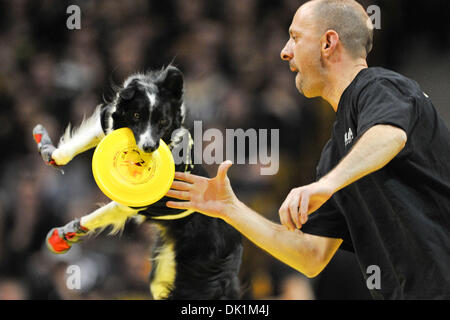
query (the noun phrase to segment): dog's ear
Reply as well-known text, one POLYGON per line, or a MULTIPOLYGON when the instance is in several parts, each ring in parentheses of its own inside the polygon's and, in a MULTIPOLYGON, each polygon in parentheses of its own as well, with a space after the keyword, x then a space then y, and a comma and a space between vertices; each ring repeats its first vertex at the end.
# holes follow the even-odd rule
POLYGON ((119 94, 120 98, 122 98, 124 100, 130 100, 134 97, 135 93, 135 88, 130 86, 128 86, 128 87, 121 90, 119 94))
POLYGON ((181 71, 177 68, 173 66, 168 66, 164 72, 165 76, 160 83, 160 87, 165 90, 166 90, 172 94, 176 99, 181 99, 183 92, 183 75, 181 71))

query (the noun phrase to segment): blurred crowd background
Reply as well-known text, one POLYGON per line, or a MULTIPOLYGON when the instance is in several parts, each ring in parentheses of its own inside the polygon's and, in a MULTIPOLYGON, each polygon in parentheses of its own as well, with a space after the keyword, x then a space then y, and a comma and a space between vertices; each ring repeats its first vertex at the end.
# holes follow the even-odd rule
MULTIPOLYGON (((334 117, 332 109, 321 99, 307 100, 296 91, 293 74, 278 55, 288 38, 288 28, 294 13, 303 0, 169 0, 163 1, 119 0, 64 1, 0 0, 0 6, 0 270, 0 299, 149 299, 148 276, 152 266, 149 258, 156 231, 148 223, 139 226, 129 223, 121 236, 98 235, 71 249, 67 255, 56 256, 49 253, 44 244, 45 236, 50 229, 93 211, 98 204, 109 202, 94 183, 90 165, 92 151, 78 156, 65 169, 65 175, 45 165, 38 154, 31 132, 38 122, 45 126, 56 143, 69 122, 76 125, 100 103, 112 95, 111 84, 120 84, 131 73, 160 68, 172 63, 185 73, 185 99, 189 114, 186 125, 192 129, 192 120, 203 120, 203 128, 280 129, 279 174, 262 177, 259 165, 234 165, 229 174, 236 194, 251 207, 273 221, 278 221, 278 208, 292 188, 312 182, 322 147, 329 138, 334 117), (82 273, 80 290, 69 290, 66 285, 68 265, 79 265, 82 273), (66 9, 73 3, 81 8, 81 30, 68 30, 66 9)), ((378 5, 381 10, 381 29, 375 31, 374 48, 368 59, 369 65, 390 68, 418 81, 446 121, 450 124, 450 49, 449 2, 443 1, 359 1, 363 6, 378 5)), ((279 262, 244 239, 245 248, 241 273, 244 299, 370 299, 362 274, 353 254, 340 250, 323 273, 311 280, 279 262)), ((208 170, 213 175, 217 166, 209 166, 208 170)))

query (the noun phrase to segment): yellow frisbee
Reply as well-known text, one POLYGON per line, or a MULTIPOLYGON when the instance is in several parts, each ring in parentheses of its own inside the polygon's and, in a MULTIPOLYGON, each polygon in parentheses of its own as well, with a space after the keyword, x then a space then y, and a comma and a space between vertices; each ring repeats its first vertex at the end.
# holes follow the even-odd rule
POLYGON ((93 175, 97 184, 104 194, 113 200, 124 205, 135 207, 146 206, 151 204, 159 200, 167 193, 174 179, 175 166, 171 151, 167 145, 161 140, 159 148, 151 153, 145 153, 137 147, 133 132, 128 128, 122 128, 114 131, 106 136, 99 144, 95 150, 92 161, 92 165, 93 175))

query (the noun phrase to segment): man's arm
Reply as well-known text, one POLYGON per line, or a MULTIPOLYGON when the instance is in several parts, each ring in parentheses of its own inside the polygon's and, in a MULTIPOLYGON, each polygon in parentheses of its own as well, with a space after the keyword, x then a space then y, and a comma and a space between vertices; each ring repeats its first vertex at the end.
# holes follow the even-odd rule
POLYGON ((390 125, 376 125, 366 131, 346 157, 329 173, 323 177, 324 183, 330 184, 336 192, 341 189, 367 175, 382 168, 394 158, 404 147, 407 140, 407 136, 404 130, 390 125))
POLYGON ((375 125, 365 132, 350 151, 333 170, 316 182, 309 185, 293 189, 288 196, 280 208, 279 212, 281 223, 290 230, 297 228, 301 228, 302 224, 306 223, 308 215, 316 210, 321 206, 336 192, 363 177, 383 167, 393 159, 404 147, 406 143, 407 137, 406 133, 400 128, 389 125, 375 125))
POLYGON ((272 255, 279 260, 283 262, 307 276, 311 278, 316 276, 322 271, 332 258, 343 241, 342 239, 338 239, 313 235, 305 233, 299 230, 292 232, 282 226, 267 219, 255 212, 240 202, 235 206, 230 208, 227 213, 224 220, 248 238, 252 242, 272 255))
POLYGON ((183 202, 168 201, 167 206, 173 208, 194 210, 212 217, 221 218, 232 226, 254 243, 278 259, 309 277, 315 277, 328 263, 342 242, 341 238, 337 239, 306 234, 300 231, 290 232, 280 225, 270 221, 249 208, 237 199, 232 189, 226 173, 232 162, 228 161, 220 164, 217 177, 210 179, 190 174, 177 172, 174 177, 184 181, 174 181, 171 188, 167 194, 168 196, 187 201, 183 202))

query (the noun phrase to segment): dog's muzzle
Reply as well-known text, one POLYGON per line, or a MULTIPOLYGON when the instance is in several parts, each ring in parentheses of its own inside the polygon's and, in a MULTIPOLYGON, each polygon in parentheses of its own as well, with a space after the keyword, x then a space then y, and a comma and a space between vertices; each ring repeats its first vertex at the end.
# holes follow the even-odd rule
POLYGON ((149 153, 153 152, 159 148, 159 142, 155 144, 145 144, 142 146, 142 150, 148 153, 149 153))

